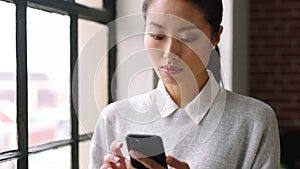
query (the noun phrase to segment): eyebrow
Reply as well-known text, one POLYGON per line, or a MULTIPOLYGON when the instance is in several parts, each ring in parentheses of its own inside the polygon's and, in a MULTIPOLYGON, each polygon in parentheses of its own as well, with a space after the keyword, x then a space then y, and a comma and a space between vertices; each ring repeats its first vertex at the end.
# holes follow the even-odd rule
POLYGON ((155 26, 159 28, 164 29, 164 27, 163 26, 159 24, 154 22, 150 22, 149 24, 155 26))
MULTIPOLYGON (((184 31, 194 29, 200 29, 198 26, 192 25, 190 26, 189 26, 178 29, 178 31, 184 31)), ((152 25, 161 29, 165 29, 163 28, 165 27, 159 24, 154 22, 150 22, 149 25, 152 25)))
POLYGON ((189 26, 178 29, 178 31, 184 31, 194 29, 201 29, 199 27, 192 25, 193 26, 189 26))

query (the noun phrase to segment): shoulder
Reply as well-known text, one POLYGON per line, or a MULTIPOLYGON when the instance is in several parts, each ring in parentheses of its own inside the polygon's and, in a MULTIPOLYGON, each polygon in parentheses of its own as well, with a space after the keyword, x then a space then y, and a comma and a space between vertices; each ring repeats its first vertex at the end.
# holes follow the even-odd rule
POLYGON ((128 99, 122 99, 111 103, 104 107, 102 111, 101 112, 101 117, 106 120, 113 120, 119 116, 116 115, 120 114, 123 115, 130 114, 133 112, 145 112, 147 111, 149 106, 151 106, 149 95, 149 94, 153 92, 153 90, 144 94, 139 95, 127 98, 128 99))
POLYGON ((239 94, 234 92, 228 91, 227 90, 227 95, 226 100, 227 98, 227 103, 228 103, 233 106, 239 109, 244 109, 249 110, 247 109, 256 110, 258 109, 261 110, 273 111, 273 110, 270 105, 269 105, 262 101, 255 98, 239 94))
POLYGON ((271 106, 257 99, 250 97, 242 95, 229 91, 227 91, 226 99, 226 103, 227 109, 231 114, 231 115, 236 116, 240 118, 240 120, 247 120, 251 122, 251 123, 255 123, 261 125, 267 125, 271 123, 277 123, 276 116, 275 112, 271 106))

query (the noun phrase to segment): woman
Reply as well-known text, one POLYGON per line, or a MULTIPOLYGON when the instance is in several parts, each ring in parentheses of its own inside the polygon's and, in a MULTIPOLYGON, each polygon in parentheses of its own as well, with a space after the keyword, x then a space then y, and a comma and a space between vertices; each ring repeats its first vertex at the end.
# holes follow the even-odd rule
MULTIPOLYGON (((232 169, 249 168, 259 169, 264 168, 272 169, 279 168, 279 140, 277 123, 275 114, 269 106, 255 99, 239 95, 224 89, 216 82, 211 72, 206 68, 211 53, 219 43, 223 28, 220 24, 222 19, 222 0, 145 0, 143 10, 146 22, 144 41, 146 49, 156 73, 159 77, 160 81, 157 88, 145 94, 110 104, 102 112, 96 127, 91 145, 90 168, 96 169, 117 168, 133 168, 123 147, 124 136, 129 133, 143 133, 160 135, 163 139, 167 156, 166 161, 170 167, 183 169, 216 168, 232 169), (122 140, 117 143, 113 140, 122 140)), ((164 168, 149 158, 135 158, 149 168, 164 168)), ((135 152, 131 152, 132 157, 138 157, 135 152)))

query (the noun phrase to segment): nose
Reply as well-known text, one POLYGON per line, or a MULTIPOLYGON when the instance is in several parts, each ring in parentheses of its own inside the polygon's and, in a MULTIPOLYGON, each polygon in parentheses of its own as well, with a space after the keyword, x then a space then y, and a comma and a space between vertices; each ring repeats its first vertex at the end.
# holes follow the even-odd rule
POLYGON ((172 38, 168 38, 168 39, 165 45, 164 55, 163 56, 165 60, 166 58, 169 65, 173 65, 175 61, 176 62, 179 58, 181 53, 181 47, 180 42, 176 39, 172 38))

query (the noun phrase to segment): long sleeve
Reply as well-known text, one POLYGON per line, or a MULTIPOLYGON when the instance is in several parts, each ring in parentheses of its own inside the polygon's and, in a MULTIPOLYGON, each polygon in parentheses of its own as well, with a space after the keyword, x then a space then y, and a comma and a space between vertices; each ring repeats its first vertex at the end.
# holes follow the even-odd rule
POLYGON ((108 105, 101 112, 95 127, 90 147, 89 164, 89 169, 99 169, 104 162, 102 158, 106 155, 104 154, 110 153, 110 148, 109 148, 112 142, 118 138, 116 134, 116 132, 114 132, 113 119, 114 119, 115 111, 113 107, 113 105, 108 105))
POLYGON ((90 157, 89 164, 89 169, 100 169, 100 168, 103 163, 103 158, 105 154, 107 154, 109 149, 108 144, 107 136, 109 133, 110 132, 106 130, 108 130, 104 120, 103 119, 101 115, 99 118, 96 126, 94 132, 91 142, 90 149, 90 154, 89 159, 90 157))
POLYGON ((258 148, 257 153, 252 166, 253 169, 279 169, 280 167, 280 150, 279 135, 277 121, 275 115, 276 114, 272 111, 271 113, 267 113, 265 120, 267 120, 263 130, 262 132, 262 136, 258 148))

